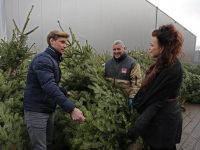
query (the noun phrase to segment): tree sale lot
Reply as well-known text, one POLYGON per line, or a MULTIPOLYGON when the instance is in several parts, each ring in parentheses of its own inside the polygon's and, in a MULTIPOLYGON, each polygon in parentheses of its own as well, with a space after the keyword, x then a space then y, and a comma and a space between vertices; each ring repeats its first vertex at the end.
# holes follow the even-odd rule
MULTIPOLYGON (((102 54, 98 54, 87 42, 85 46, 80 46, 73 33, 71 32, 72 41, 68 40, 66 52, 64 54, 65 62, 61 63, 62 74, 61 86, 70 90, 75 96, 70 98, 83 113, 86 118, 85 122, 80 123, 72 121, 70 115, 66 113, 58 106, 55 117, 54 141, 53 142, 52 149, 59 150, 66 149, 79 150, 106 149, 113 150, 120 149, 122 150, 131 149, 132 145, 131 141, 127 140, 125 133, 138 117, 138 115, 135 110, 130 110, 128 106, 128 99, 124 97, 124 96, 120 89, 111 85, 101 74, 105 61, 112 57, 110 53, 106 52, 102 54)), ((27 130, 24 119, 22 106, 28 66, 35 54, 30 51, 31 47, 26 46, 26 37, 35 30, 37 29, 37 27, 29 32, 25 33, 25 30, 29 20, 29 15, 22 31, 19 30, 15 23, 15 30, 13 30, 13 38, 9 43, 1 39, 0 48, 0 133, 0 147, 4 150, 21 150, 30 149, 30 143, 27 130)), ((185 101, 200 103, 200 92, 199 88, 200 82, 200 67, 187 61, 181 61, 184 72, 183 82, 181 91, 180 101, 183 109, 185 101)), ((149 56, 148 51, 143 50, 138 48, 138 49, 127 51, 127 54, 137 60, 141 67, 141 72, 144 80, 146 70, 153 61, 155 60, 149 56)), ((140 139, 136 142, 138 147, 143 145, 140 139)))

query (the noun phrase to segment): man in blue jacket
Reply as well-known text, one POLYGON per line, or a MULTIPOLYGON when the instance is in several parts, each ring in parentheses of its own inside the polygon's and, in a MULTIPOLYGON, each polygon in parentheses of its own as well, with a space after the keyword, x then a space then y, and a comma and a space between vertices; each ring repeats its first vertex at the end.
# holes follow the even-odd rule
POLYGON ((56 103, 66 112, 71 114, 72 119, 75 121, 81 122, 85 120, 85 118, 80 110, 76 108, 75 104, 68 99, 69 96, 73 94, 66 89, 58 86, 61 78, 61 71, 59 67, 59 63, 64 60, 62 56, 66 48, 66 43, 69 36, 67 33, 56 30, 49 32, 47 39, 48 46, 45 51, 35 56, 31 62, 29 66, 29 70, 28 70, 26 87, 24 95, 23 107, 24 111, 25 118, 29 134, 32 144, 32 150, 39 150, 50 149, 50 146, 53 139, 54 118, 54 114, 56 107, 56 103))

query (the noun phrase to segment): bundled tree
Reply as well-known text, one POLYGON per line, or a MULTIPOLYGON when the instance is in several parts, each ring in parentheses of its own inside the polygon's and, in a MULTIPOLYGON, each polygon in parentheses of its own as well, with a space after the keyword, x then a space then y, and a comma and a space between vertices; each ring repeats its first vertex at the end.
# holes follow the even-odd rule
POLYGON ((28 15, 22 31, 20 31, 16 24, 14 20, 13 21, 15 26, 15 30, 13 30, 13 35, 11 41, 5 41, 1 38, 0 47, 0 57, 1 55, 0 62, 0 100, 0 146, 2 149, 17 150, 24 149, 28 149, 27 146, 28 140, 27 142, 28 137, 27 136, 23 114, 22 106, 22 102, 25 85, 26 73, 28 69, 28 60, 34 55, 30 50, 32 46, 28 47, 26 43, 27 36, 38 28, 37 27, 30 31, 25 34, 25 30, 30 19, 29 17, 33 7, 33 5, 28 15))
POLYGON ((196 75, 200 75, 200 66, 196 64, 194 64, 188 61, 182 61, 182 65, 183 67, 186 71, 196 75))
POLYGON ((181 108, 184 112, 186 109, 184 104, 187 100, 187 102, 200 103, 200 96, 199 98, 200 92, 199 86, 200 84, 200 70, 199 66, 190 62, 182 60, 181 62, 183 70, 183 82, 181 88, 181 94, 179 99, 181 107, 181 108))
POLYGON ((200 103, 200 96, 199 98, 200 92, 200 87, 199 89, 200 81, 200 75, 195 74, 190 72, 185 68, 184 67, 183 83, 181 91, 183 91, 180 93, 184 96, 182 96, 182 100, 183 102, 185 101, 197 103, 200 103))

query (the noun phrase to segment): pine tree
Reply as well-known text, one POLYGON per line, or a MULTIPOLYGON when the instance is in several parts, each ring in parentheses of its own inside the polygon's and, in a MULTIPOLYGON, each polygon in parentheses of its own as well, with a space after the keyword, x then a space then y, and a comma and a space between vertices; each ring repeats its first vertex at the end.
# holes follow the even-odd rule
POLYGON ((81 47, 73 34, 70 29, 71 34, 73 39, 71 43, 68 43, 68 47, 64 54, 65 62, 61 64, 63 73, 61 82, 61 86, 66 88, 70 90, 75 96, 71 97, 70 98, 83 113, 86 118, 86 122, 79 123, 72 121, 69 115, 63 112, 59 109, 57 109, 59 113, 56 113, 56 120, 60 120, 55 124, 56 127, 62 127, 64 128, 61 132, 60 129, 55 128, 55 132, 59 131, 59 134, 63 134, 66 136, 61 136, 67 145, 68 144, 74 150, 107 149, 114 150, 119 149, 123 150, 128 148, 130 146, 130 142, 131 141, 127 140, 126 133, 129 128, 134 121, 138 116, 132 109, 130 112, 128 105, 128 99, 124 95, 121 90, 117 87, 113 88, 110 82, 105 80, 105 77, 101 76, 101 71, 105 62, 104 58, 109 58, 104 55, 100 56, 98 53, 94 52, 92 47, 86 41, 86 45, 81 47))
POLYGON ((29 58, 33 57, 33 53, 30 51, 31 47, 26 46, 26 40, 27 36, 38 28, 37 27, 30 31, 25 34, 25 30, 30 19, 29 17, 33 7, 33 5, 28 15, 22 31, 20 31, 16 24, 14 20, 13 21, 15 26, 15 30, 13 30, 13 35, 11 41, 5 41, 1 38, 0 49, 0 57, 1 55, 0 62, 0 100, 0 145, 1 149, 8 150, 15 150, 28 149, 28 145, 29 141, 27 141, 28 137, 27 130, 25 124, 23 113, 22 104, 23 95, 25 88, 25 81, 28 68, 29 58))
MULTIPOLYGON (((182 96, 180 97, 184 99, 181 99, 181 102, 184 104, 183 102, 187 101, 189 102, 200 103, 200 96, 199 98, 200 92, 199 86, 200 84, 200 75, 199 75, 192 73, 186 69, 183 64, 183 69, 184 72, 183 77, 183 81, 182 85, 181 94, 182 96)), ((182 64, 186 63, 184 62, 182 62, 182 64)), ((190 69, 191 70, 192 66, 190 69)))
MULTIPOLYGON (((116 87, 113 88, 110 82, 106 81, 104 77, 101 75, 101 71, 104 66, 105 61, 112 57, 107 51, 101 55, 90 46, 87 42, 85 46, 81 46, 70 29, 72 40, 67 43, 67 50, 64 55, 65 62, 61 64, 63 75, 60 85, 70 90, 75 96, 70 98, 76 105, 79 109, 83 111, 86 121, 80 123, 72 121, 70 115, 65 113, 59 106, 56 112, 55 122, 54 137, 52 148, 62 150, 66 149, 83 150, 92 150, 97 149, 101 150, 114 149, 122 150, 133 149, 140 149, 144 148, 142 139, 137 141, 135 146, 127 139, 125 134, 131 125, 133 125, 138 116, 135 110, 130 110, 128 106, 128 100, 120 89, 116 87)), ((38 26, 29 32, 25 33, 26 27, 30 19, 29 18, 32 8, 21 32, 13 19, 15 30, 13 30, 13 36, 10 42, 5 41, 1 38, 0 47, 0 130, 0 146, 2 150, 13 150, 30 149, 30 142, 24 119, 22 107, 22 102, 25 86, 25 81, 28 68, 29 60, 33 58, 35 54, 30 51, 31 48, 26 45, 27 36, 38 28, 38 26)), ((199 87, 200 83, 200 71, 199 66, 183 61, 181 61, 184 72, 180 101, 183 107, 185 101, 200 103, 199 95, 200 91, 199 87)), ((149 66, 155 60, 149 56, 148 52, 139 48, 126 53, 137 60, 141 68, 142 78, 144 79, 146 70, 149 66)))
POLYGON ((146 73, 146 71, 149 67, 155 60, 155 58, 152 58, 148 52, 149 51, 144 51, 146 50, 138 48, 136 49, 135 47, 135 50, 131 50, 127 52, 127 56, 128 55, 136 60, 137 60, 137 61, 140 65, 141 72, 142 78, 143 79, 144 79, 146 75, 145 71, 146 73))

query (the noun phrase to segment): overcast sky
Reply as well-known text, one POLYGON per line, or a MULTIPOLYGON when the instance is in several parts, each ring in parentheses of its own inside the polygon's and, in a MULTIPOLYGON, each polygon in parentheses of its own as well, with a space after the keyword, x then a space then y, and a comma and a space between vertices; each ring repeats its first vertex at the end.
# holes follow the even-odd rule
POLYGON ((196 35, 197 39, 196 44, 198 46, 200 46, 200 0, 147 0, 156 6, 161 10, 167 14, 172 18, 175 20, 195 35, 196 35))

